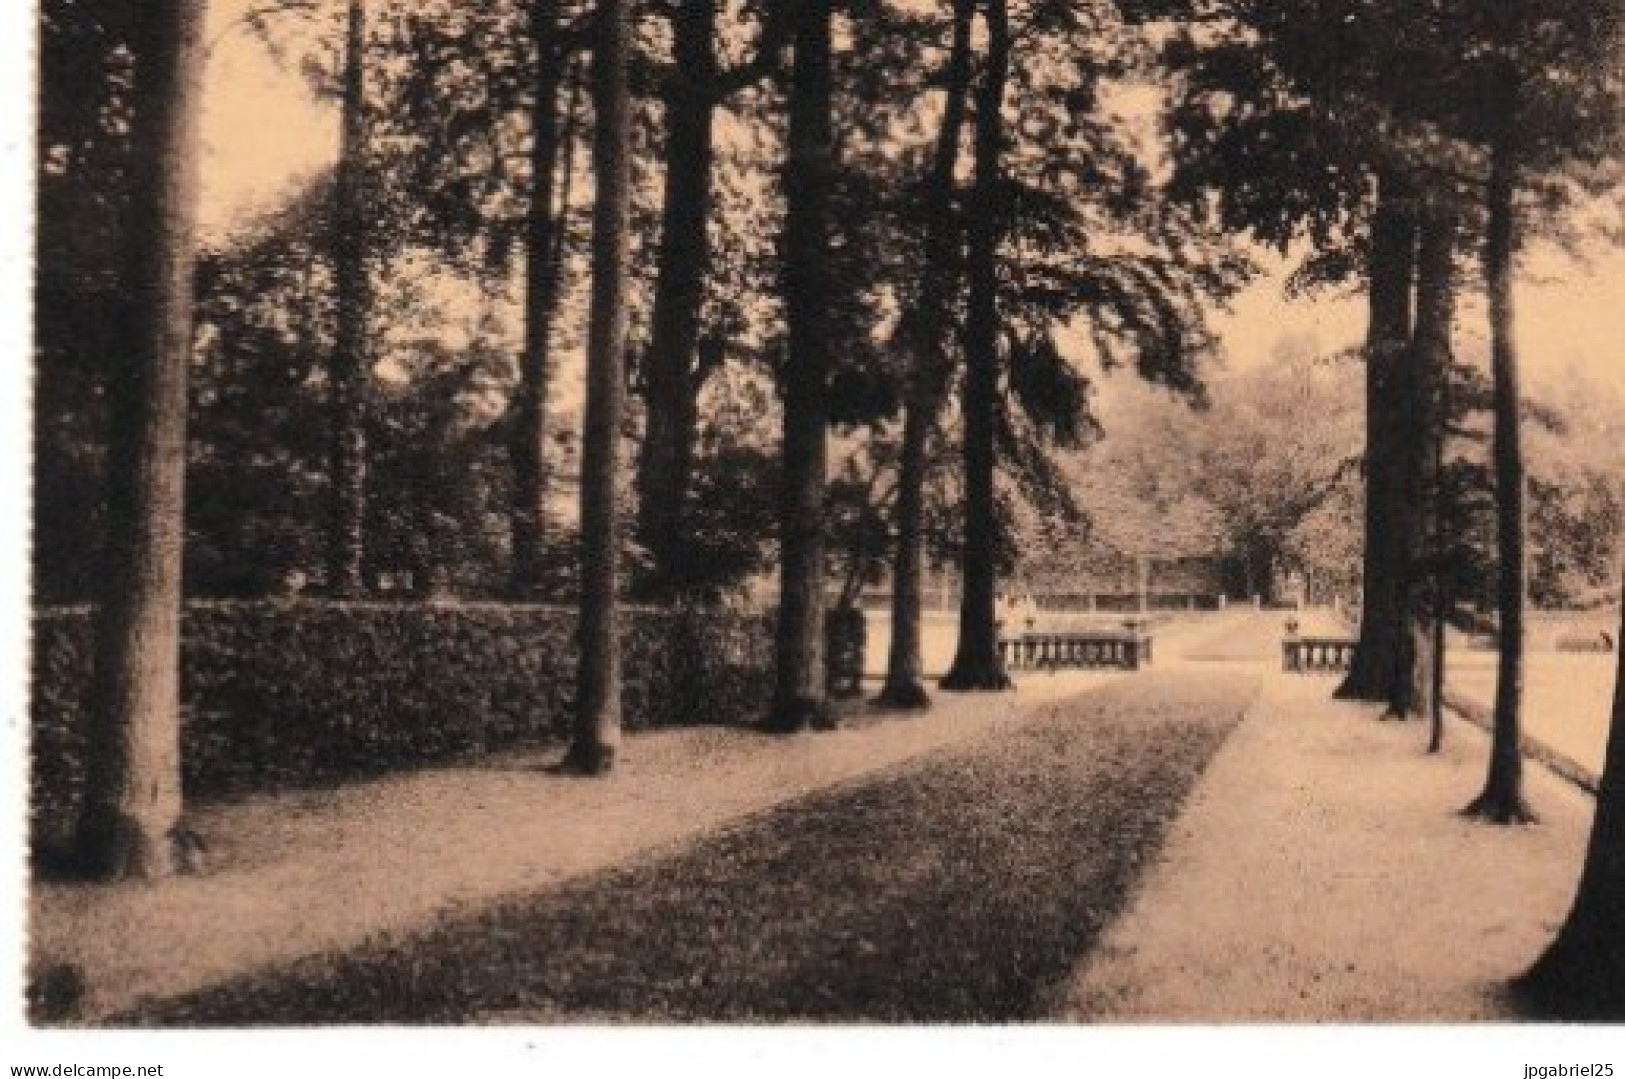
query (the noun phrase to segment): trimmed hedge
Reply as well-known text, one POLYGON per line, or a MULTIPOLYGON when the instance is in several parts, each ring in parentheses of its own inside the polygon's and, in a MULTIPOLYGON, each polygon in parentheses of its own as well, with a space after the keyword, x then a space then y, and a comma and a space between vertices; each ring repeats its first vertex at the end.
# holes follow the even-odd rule
MULTIPOLYGON (((572 609, 520 604, 386 604, 303 601, 188 603, 182 618, 183 778, 188 797, 265 791, 454 759, 523 743, 559 741, 568 735, 574 697, 576 615, 572 609)), ((623 707, 627 730, 688 724, 749 722, 765 711, 771 687, 772 626, 761 613, 707 609, 628 609, 624 612, 623 707)), ((31 714, 33 737, 31 792, 38 840, 59 834, 77 814, 84 776, 84 722, 91 671, 93 620, 90 608, 42 610, 34 619, 31 714)))

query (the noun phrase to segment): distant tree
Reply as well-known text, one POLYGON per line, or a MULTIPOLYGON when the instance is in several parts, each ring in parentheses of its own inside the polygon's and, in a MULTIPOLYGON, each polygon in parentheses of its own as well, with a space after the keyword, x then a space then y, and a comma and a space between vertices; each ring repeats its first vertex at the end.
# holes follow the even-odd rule
POLYGON ((1586 463, 1566 467, 1560 464, 1543 475, 1538 472, 1541 462, 1532 453, 1529 514, 1530 598, 1538 607, 1563 608, 1594 602, 1612 583, 1619 564, 1619 540, 1625 525, 1625 475, 1586 463))
POLYGON ((231 235, 200 248, 196 276, 196 341, 191 378, 185 585, 188 595, 247 598, 280 591, 291 582, 321 581, 327 562, 330 446, 326 384, 335 324, 331 253, 333 186, 330 172, 300 186, 283 205, 238 225, 231 235))
POLYGON ((509 465, 510 595, 530 597, 547 592, 559 559, 547 546, 550 462, 566 432, 554 429, 548 406, 562 372, 556 356, 577 343, 563 314, 580 310, 587 244, 573 207, 573 182, 580 169, 575 150, 585 111, 580 56, 590 43, 590 12, 570 0, 497 0, 473 6, 449 0, 427 0, 394 8, 389 28, 372 43, 378 55, 370 94, 375 135, 375 173, 381 196, 400 209, 399 227, 409 242, 435 251, 442 262, 476 278, 490 295, 518 294, 523 329, 515 357, 518 377, 502 427, 509 465))
POLYGON ((86 799, 77 834, 78 851, 88 870, 103 878, 162 878, 180 867, 183 850, 177 830, 181 812, 179 673, 181 574, 188 368, 192 334, 193 243, 198 196, 199 138, 205 54, 203 35, 205 4, 188 0, 154 0, 130 29, 134 72, 130 98, 132 160, 123 257, 123 295, 113 314, 120 324, 126 361, 111 373, 106 576, 99 608, 88 729, 86 799))
POLYGON ((1079 471, 1102 477, 1080 496, 1097 536, 1118 550, 1135 555, 1220 556, 1240 566, 1246 591, 1272 602, 1285 571, 1312 566, 1312 548, 1324 535, 1315 525, 1316 516, 1346 492, 1359 450, 1358 388, 1347 356, 1322 356, 1288 346, 1268 362, 1212 382, 1207 406, 1196 412, 1180 401, 1161 397, 1138 402, 1130 399, 1097 447, 1082 455, 1079 471), (1322 417, 1313 424, 1301 422, 1303 416, 1322 417))
POLYGON ((621 681, 618 600, 619 515, 616 500, 622 415, 625 395, 632 152, 630 69, 632 18, 630 0, 601 0, 595 15, 592 70, 595 125, 593 156, 595 183, 591 298, 587 365, 588 377, 581 488, 582 577, 578 634, 579 656, 574 734, 565 762, 570 769, 589 775, 606 774, 613 768, 621 740, 621 681))
POLYGON ((477 336, 465 348, 454 350, 435 337, 408 343, 392 351, 393 378, 382 380, 375 392, 368 433, 373 491, 368 526, 367 572, 370 580, 409 580, 412 594, 422 597, 451 594, 491 594, 509 583, 505 505, 509 477, 499 432, 511 357, 495 341, 477 336))

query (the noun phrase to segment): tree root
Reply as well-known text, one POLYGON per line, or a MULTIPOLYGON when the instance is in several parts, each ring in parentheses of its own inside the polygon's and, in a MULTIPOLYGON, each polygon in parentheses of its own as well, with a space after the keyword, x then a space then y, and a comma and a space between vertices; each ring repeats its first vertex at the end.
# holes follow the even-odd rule
POLYGON ((940 689, 950 692, 997 692, 1011 689, 1014 685, 1008 675, 996 661, 992 663, 956 662, 938 684, 940 689))
POLYGON ((810 730, 825 731, 836 730, 839 726, 838 714, 828 701, 807 697, 797 697, 789 700, 776 702, 768 714, 756 726, 765 733, 784 735, 800 733, 810 730))
POLYGON ((921 711, 929 709, 932 703, 930 696, 921 683, 913 679, 897 683, 887 682, 873 702, 879 707, 897 711, 921 711))
POLYGON ((1538 817, 1519 794, 1486 790, 1460 811, 1462 816, 1500 825, 1533 825, 1539 823, 1538 817))
POLYGON ((560 765, 560 770, 567 774, 586 777, 605 777, 613 771, 617 753, 616 747, 600 743, 577 740, 571 746, 560 765))

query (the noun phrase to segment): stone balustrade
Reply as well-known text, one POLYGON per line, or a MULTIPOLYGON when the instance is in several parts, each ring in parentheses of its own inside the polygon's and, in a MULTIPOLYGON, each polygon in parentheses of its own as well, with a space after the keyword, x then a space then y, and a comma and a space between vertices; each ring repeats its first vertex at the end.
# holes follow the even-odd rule
POLYGON ((1353 639, 1322 637, 1301 637, 1290 635, 1283 642, 1283 669, 1292 673, 1333 673, 1347 671, 1351 662, 1356 643, 1353 639))
POLYGON ((1137 630, 1125 630, 1121 632, 1081 631, 1077 632, 1029 632, 999 641, 1002 662, 1008 670, 1103 669, 1110 668, 1136 670, 1152 661, 1152 636, 1137 630))

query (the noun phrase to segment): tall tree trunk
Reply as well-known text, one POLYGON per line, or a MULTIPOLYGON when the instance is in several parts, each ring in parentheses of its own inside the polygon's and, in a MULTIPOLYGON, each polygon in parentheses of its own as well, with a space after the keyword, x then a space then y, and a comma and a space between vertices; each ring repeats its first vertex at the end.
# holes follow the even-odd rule
MULTIPOLYGON (((1586 858, 1574 903, 1554 942, 1515 986, 1541 1011, 1559 1018, 1625 1020, 1625 666, 1618 661, 1609 736, 1586 858)), ((1625 641, 1624 620, 1618 640, 1625 641)), ((1621 612, 1625 620, 1625 600, 1622 596, 1621 612)))
POLYGON ((1434 471, 1442 429, 1441 402, 1452 354, 1451 337, 1455 306, 1455 266, 1457 223, 1449 208, 1429 208, 1421 224, 1417 261, 1417 296, 1414 334, 1401 377, 1397 378, 1398 396, 1392 466, 1397 495, 1391 524, 1397 540, 1395 573, 1400 660, 1393 665, 1386 718, 1409 718, 1430 712, 1433 636, 1427 567, 1429 547, 1428 511, 1438 477, 1434 471))
POLYGON ((367 387, 370 379, 366 326, 370 307, 366 227, 365 102, 364 38, 365 12, 363 0, 349 0, 341 122, 341 141, 335 189, 334 254, 337 301, 337 326, 331 373, 332 412, 331 493, 328 570, 330 593, 342 598, 358 598, 364 591, 367 387))
POLYGON ((1393 465, 1395 395, 1393 389, 1412 335, 1412 287, 1416 258, 1416 223, 1410 207, 1408 186, 1392 171, 1380 177, 1368 259, 1369 318, 1366 345, 1366 426, 1363 594, 1360 631, 1348 675, 1334 694, 1341 699, 1386 701, 1402 650, 1398 588, 1399 557, 1394 524, 1396 513, 1393 465))
POLYGON ((997 254, 1001 221, 1001 159, 1004 137, 1002 110, 1010 60, 1010 37, 1005 0, 984 0, 983 12, 988 32, 985 66, 977 94, 974 185, 967 206, 967 270, 969 289, 964 339, 965 361, 964 400, 965 521, 963 543, 963 588, 958 645, 953 665, 940 683, 943 689, 964 691, 1008 689, 1010 684, 998 651, 994 609, 996 589, 994 483, 998 367, 997 254))
POLYGON ((789 151, 784 180, 787 200, 784 243, 785 271, 784 285, 790 350, 783 377, 783 469, 781 492, 781 590, 777 620, 775 693, 764 728, 783 733, 832 723, 825 666, 825 624, 823 506, 826 485, 829 363, 826 320, 829 300, 827 215, 833 163, 831 60, 831 8, 829 0, 803 0, 794 13, 794 69, 789 104, 789 151))
POLYGON ((924 670, 921 644, 923 516, 929 434, 940 408, 949 362, 945 345, 953 324, 953 298, 959 277, 960 235, 953 213, 954 179, 972 72, 971 32, 976 0, 955 0, 953 39, 944 107, 927 194, 926 258, 916 319, 904 339, 910 353, 898 483, 897 537, 893 566, 892 632, 886 676, 878 702, 891 708, 918 709, 929 707, 930 698, 923 684, 924 670))
POLYGON ((535 68, 530 157, 531 180, 526 225, 526 279, 524 301, 525 326, 518 385, 513 402, 514 416, 510 447, 514 483, 511 506, 512 562, 512 590, 516 598, 534 597, 542 585, 547 501, 546 477, 547 409, 551 371, 550 354, 551 332, 558 291, 557 264, 554 257, 556 233, 563 228, 554 211, 555 180, 559 155, 558 102, 563 60, 559 42, 558 0, 533 0, 528 18, 535 68))
POLYGON ((700 376, 696 362, 705 281, 711 259, 707 226, 710 217, 714 114, 717 100, 718 61, 714 42, 717 17, 716 0, 680 0, 672 17, 674 72, 665 85, 667 137, 662 231, 649 351, 645 361, 647 424, 639 460, 639 537, 652 558, 652 569, 640 592, 650 599, 666 599, 682 589, 684 578, 682 513, 690 485, 700 376))
POLYGON ((179 696, 179 653, 188 366, 191 352, 195 221, 198 197, 199 127, 205 58, 202 36, 206 5, 202 0, 152 0, 138 22, 131 187, 124 254, 127 361, 113 372, 107 464, 108 526, 104 588, 99 608, 89 721, 85 803, 75 839, 85 870, 101 878, 164 877, 183 865, 177 829, 182 809, 179 696))
POLYGON ((1485 788, 1464 812, 1498 823, 1526 823, 1535 820, 1522 795, 1521 714, 1524 673, 1524 610, 1526 583, 1525 521, 1525 473, 1521 446, 1519 377, 1514 335, 1513 262, 1518 240, 1516 214, 1517 167, 1510 127, 1517 108, 1517 87, 1507 75, 1498 114, 1504 128, 1492 144, 1487 200, 1488 216, 1484 246, 1484 269, 1489 299, 1494 396, 1492 453, 1495 478, 1497 546, 1498 552, 1497 597, 1499 620, 1498 678, 1493 711, 1491 756, 1485 788))
POLYGON ((599 0, 593 61, 593 98, 596 120, 593 154, 595 192, 587 365, 587 392, 581 484, 581 587, 578 638, 579 656, 574 738, 565 764, 584 774, 605 774, 612 769, 621 740, 621 693, 617 571, 620 542, 616 495, 624 402, 631 175, 631 112, 629 84, 631 17, 629 0, 599 0))

